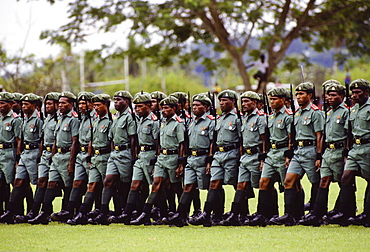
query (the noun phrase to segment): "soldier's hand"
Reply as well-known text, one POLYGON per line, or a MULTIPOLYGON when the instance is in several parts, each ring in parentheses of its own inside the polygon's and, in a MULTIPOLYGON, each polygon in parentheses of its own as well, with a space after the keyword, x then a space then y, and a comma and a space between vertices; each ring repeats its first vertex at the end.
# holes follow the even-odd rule
POLYGON ((206 174, 210 174, 210 170, 211 164, 209 163, 207 163, 206 170, 206 174))
POLYGON ((316 160, 315 163, 316 172, 318 172, 320 170, 321 164, 321 160, 316 160))
POLYGON ((290 163, 290 159, 288 158, 286 158, 285 161, 285 166, 287 169, 290 163))
POLYGON ((260 165, 259 170, 262 171, 263 166, 264 162, 262 159, 260 162, 260 165))
POLYGON ((176 170, 176 177, 179 177, 183 174, 184 168, 182 164, 180 164, 176 170))

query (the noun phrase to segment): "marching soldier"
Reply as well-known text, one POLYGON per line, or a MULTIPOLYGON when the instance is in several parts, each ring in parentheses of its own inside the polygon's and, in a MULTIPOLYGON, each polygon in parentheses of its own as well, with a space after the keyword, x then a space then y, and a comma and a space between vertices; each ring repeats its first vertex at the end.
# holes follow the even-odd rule
MULTIPOLYGON (((308 82, 297 85, 296 92, 297 100, 300 107, 295 114, 294 122, 295 126, 297 147, 294 151, 294 155, 290 162, 284 183, 285 214, 283 216, 272 218, 269 222, 279 225, 284 224, 288 226, 296 224, 296 219, 300 219, 303 214, 304 199, 300 182, 301 177, 306 173, 313 187, 317 187, 320 179, 317 170, 320 166, 321 162, 322 144, 323 118, 323 114, 316 105, 312 104, 314 85, 308 82)), ((311 197, 315 199, 317 197, 311 197)))
POLYGON ((350 84, 350 89, 352 92, 352 100, 356 103, 350 110, 349 119, 346 123, 345 128, 348 130, 350 122, 352 130, 353 138, 353 146, 349 151, 341 181, 340 202, 339 213, 326 219, 330 224, 338 224, 342 226, 347 226, 350 224, 361 224, 366 227, 370 227, 370 193, 366 193, 366 196, 364 206, 364 212, 359 215, 355 216, 355 182, 355 178, 356 172, 360 172, 362 178, 364 178, 369 185, 370 180, 370 164, 369 160, 370 144, 370 104, 369 93, 370 85, 369 81, 362 79, 357 79, 350 84))
POLYGON ((270 139, 266 139, 266 141, 270 141, 271 147, 267 154, 266 158, 263 164, 261 178, 259 182, 259 188, 257 212, 249 222, 249 226, 266 226, 269 220, 273 215, 278 214, 278 207, 277 209, 278 201, 277 192, 273 184, 278 181, 282 182, 285 180, 286 170, 286 159, 284 153, 288 150, 290 131, 292 120, 292 112, 283 104, 286 104, 287 91, 283 88, 278 87, 271 90, 267 93, 270 99, 273 112, 268 118, 268 129, 270 133, 270 139))
POLYGON ((17 166, 13 189, 8 207, 8 211, 0 217, 0 222, 14 223, 14 215, 19 214, 24 216, 24 213, 19 212, 22 208, 23 200, 30 188, 30 183, 35 186, 38 180, 37 161, 40 156, 40 148, 42 149, 40 145, 41 140, 43 123, 36 108, 36 104, 39 98, 36 94, 27 94, 22 97, 22 108, 24 115, 22 126, 22 137, 24 149, 21 154, 19 162, 17 166))
POLYGON ((265 114, 257 108, 257 104, 260 99, 259 95, 256 92, 248 91, 241 95, 242 106, 242 110, 244 114, 241 130, 243 141, 243 149, 239 167, 237 188, 232 205, 231 212, 227 218, 220 223, 226 226, 238 226, 242 224, 249 213, 246 191, 249 185, 250 190, 254 190, 251 188, 258 188, 261 172, 263 162, 260 159, 260 154, 265 152, 264 149, 264 140, 266 124, 265 114))
POLYGON ((52 152, 53 154, 52 159, 52 163, 50 167, 48 184, 43 201, 41 213, 34 218, 27 221, 31 224, 48 224, 50 215, 53 211, 53 207, 52 203, 56 195, 56 188, 58 183, 62 183, 65 198, 69 197, 71 191, 76 157, 78 150, 78 133, 79 125, 78 114, 73 110, 73 106, 76 100, 76 96, 70 92, 62 92, 59 97, 59 109, 60 115, 55 131, 55 139, 52 152))
POLYGON ((100 193, 97 189, 99 183, 102 184, 106 176, 108 159, 111 152, 111 134, 110 134, 112 122, 109 110, 110 96, 106 94, 100 94, 92 96, 92 101, 94 105, 94 109, 98 116, 93 125, 93 133, 92 138, 89 144, 87 161, 89 170, 88 175, 88 188, 81 206, 78 213, 74 218, 67 221, 67 224, 74 225, 80 224, 84 225, 88 223, 87 214, 91 210, 96 193, 100 193))
POLYGON ((38 215, 42 204, 47 187, 49 174, 50 166, 52 155, 52 149, 55 139, 55 134, 54 134, 58 118, 57 117, 57 113, 60 93, 55 92, 51 92, 46 95, 44 99, 45 113, 47 117, 44 122, 42 130, 42 147, 43 149, 41 158, 38 167, 38 178, 37 189, 34 198, 34 200, 31 211, 26 215, 16 215, 15 219, 17 223, 26 223, 30 219, 32 219, 38 215))
MULTIPOLYGON (((10 193, 10 184, 14 183, 15 173, 15 168, 17 160, 16 161, 16 156, 19 157, 21 152, 21 124, 22 122, 19 116, 12 109, 14 95, 10 93, 6 92, 1 92, 0 95, 0 154, 0 212, 1 216, 4 214, 4 210, 8 204, 10 193)), ((10 223, 12 218, 9 218, 10 223)), ((1 218, 3 221, 3 216, 1 218)))
POLYGON ((224 203, 224 192, 222 186, 224 184, 228 184, 236 187, 238 176, 238 163, 240 156, 240 151, 241 123, 236 111, 235 106, 238 96, 233 90, 223 90, 218 96, 222 113, 221 117, 217 120, 217 124, 215 129, 217 132, 217 147, 211 166, 211 179, 210 186, 204 208, 204 212, 198 217, 192 219, 188 222, 194 225, 198 225, 202 224, 208 227, 212 225, 210 216, 213 210, 216 219, 221 219, 223 213, 224 203))

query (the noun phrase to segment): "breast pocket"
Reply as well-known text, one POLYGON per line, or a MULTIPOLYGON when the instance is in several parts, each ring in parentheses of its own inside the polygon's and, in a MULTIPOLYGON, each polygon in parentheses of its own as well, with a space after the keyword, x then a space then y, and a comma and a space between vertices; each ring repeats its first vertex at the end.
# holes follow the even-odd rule
POLYGON ((141 133, 148 135, 152 134, 151 133, 151 127, 147 126, 145 128, 144 126, 141 130, 141 133))

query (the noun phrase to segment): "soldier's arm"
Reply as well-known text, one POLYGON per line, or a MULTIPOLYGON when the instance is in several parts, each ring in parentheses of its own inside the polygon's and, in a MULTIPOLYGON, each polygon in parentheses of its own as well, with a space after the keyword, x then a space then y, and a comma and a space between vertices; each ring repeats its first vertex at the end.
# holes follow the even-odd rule
POLYGON ((135 143, 136 143, 135 135, 130 135, 130 142, 131 148, 132 158, 133 160, 137 159, 137 147, 135 143))
POLYGON ((71 176, 73 174, 74 170, 75 162, 78 151, 79 145, 78 136, 74 136, 73 138, 72 136, 72 143, 71 147, 70 158, 68 168, 68 172, 71 176))
MULTIPOLYGON (((178 168, 176 170, 176 176, 178 177, 182 175, 184 170, 184 166, 182 162, 179 162, 178 168)), ((184 156, 184 151, 185 147, 184 145, 184 141, 182 141, 179 145, 179 158, 183 158, 184 156)))
POLYGON ((322 131, 320 131, 315 133, 316 135, 316 141, 317 155, 315 165, 318 169, 321 165, 321 160, 323 140, 323 136, 322 131))

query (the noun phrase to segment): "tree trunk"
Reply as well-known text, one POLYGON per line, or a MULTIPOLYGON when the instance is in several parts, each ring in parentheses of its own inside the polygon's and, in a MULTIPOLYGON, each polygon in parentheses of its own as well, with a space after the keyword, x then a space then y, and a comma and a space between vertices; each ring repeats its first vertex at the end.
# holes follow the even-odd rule
POLYGON ((234 62, 236 65, 238 69, 240 75, 243 81, 243 83, 245 91, 249 91, 252 90, 251 84, 249 79, 249 75, 247 71, 246 70, 245 65, 243 61, 243 59, 241 54, 237 54, 239 55, 233 57, 234 62))

